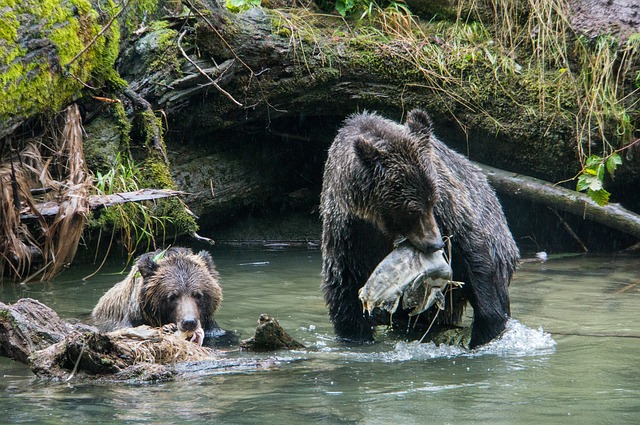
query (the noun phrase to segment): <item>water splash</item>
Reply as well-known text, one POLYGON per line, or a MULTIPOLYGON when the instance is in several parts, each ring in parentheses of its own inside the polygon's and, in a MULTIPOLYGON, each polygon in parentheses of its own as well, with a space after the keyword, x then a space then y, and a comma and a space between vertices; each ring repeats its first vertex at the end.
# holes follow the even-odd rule
POLYGON ((489 355, 512 357, 543 355, 551 354, 555 349, 556 343, 549 334, 544 332, 542 328, 536 329, 529 328, 515 319, 510 319, 507 323, 505 331, 499 338, 479 348, 472 350, 456 345, 436 344, 432 342, 425 343, 401 341, 396 343, 388 349, 389 345, 384 342, 361 346, 360 348, 351 347, 347 349, 327 344, 326 341, 318 341, 315 348, 322 352, 336 354, 340 357, 359 362, 393 362, 416 361, 443 358, 466 357, 475 357, 489 355))
POLYGON ((507 323, 505 331, 500 337, 489 343, 470 352, 470 356, 490 354, 502 356, 521 356, 547 354, 552 353, 555 349, 556 343, 549 333, 545 333, 541 326, 538 330, 527 327, 515 319, 511 318, 507 323))

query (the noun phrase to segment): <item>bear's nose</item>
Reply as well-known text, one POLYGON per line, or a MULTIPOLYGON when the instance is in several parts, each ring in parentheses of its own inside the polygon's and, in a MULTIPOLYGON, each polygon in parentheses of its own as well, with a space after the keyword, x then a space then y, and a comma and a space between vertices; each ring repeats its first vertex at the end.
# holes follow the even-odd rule
POLYGON ((197 327, 197 320, 193 319, 186 319, 181 322, 181 327, 183 331, 194 331, 197 327))
POLYGON ((428 244, 426 244, 423 248, 423 250, 427 253, 431 253, 444 248, 444 242, 440 241, 437 242, 428 244))

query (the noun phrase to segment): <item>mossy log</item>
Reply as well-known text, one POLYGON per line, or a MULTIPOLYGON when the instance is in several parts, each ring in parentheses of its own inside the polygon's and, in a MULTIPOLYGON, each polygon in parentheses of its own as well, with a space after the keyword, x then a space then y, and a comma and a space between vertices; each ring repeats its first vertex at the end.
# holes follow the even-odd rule
MULTIPOLYGON (((175 142, 211 140, 211 134, 230 128, 266 129, 267 134, 278 131, 272 124, 283 117, 345 116, 362 109, 375 110, 398 120, 403 112, 417 106, 428 110, 436 123, 449 123, 438 127, 440 137, 457 139, 455 147, 464 149, 476 160, 504 168, 515 163, 521 169, 533 168, 534 173, 556 181, 576 173, 575 118, 570 109, 576 107, 568 99, 561 109, 548 100, 536 74, 521 66, 515 71, 495 67, 501 53, 472 43, 463 50, 456 50, 437 35, 438 28, 423 26, 412 30, 424 32, 424 39, 360 29, 355 31, 338 18, 320 13, 312 7, 283 10, 255 8, 239 14, 230 13, 221 1, 209 0, 182 0, 192 19, 176 20, 158 29, 144 32, 121 55, 118 69, 140 95, 167 114, 175 142), (541 102, 550 110, 535 113, 541 102), (161 62, 162 66, 146 67, 139 64, 161 62), (501 156, 491 155, 500 150, 501 156)), ((324 142, 321 129, 312 128, 306 135, 287 130, 286 138, 307 138, 311 143, 324 142)), ((520 52, 519 62, 530 59, 531 52, 520 52)), ((426 22, 433 17, 433 10, 428 9, 423 17, 426 22)), ((559 85, 556 90, 574 90, 559 85)), ((617 129, 614 125, 609 130, 612 136, 617 129)), ((409 35, 412 23, 407 22, 409 35)), ((527 10, 522 1, 523 13, 527 10)), ((631 7, 625 17, 633 12, 631 7)))
POLYGON ((0 85, 2 92, 2 101, 0 105, 0 140, 11 133, 28 119, 61 111, 70 103, 81 97, 87 87, 100 87, 106 82, 118 78, 114 70, 114 64, 118 54, 119 42, 119 31, 117 25, 107 29, 98 37, 99 33, 110 17, 106 12, 97 13, 88 0, 21 0, 4 3, 0 20, 0 85))
MULTIPOLYGON (((0 355, 28 365, 36 376, 55 380, 128 381, 153 381, 173 379, 195 373, 240 370, 245 371, 272 367, 278 363, 276 359, 237 359, 225 358, 212 348, 197 345, 187 340, 171 325, 159 329, 143 326, 123 329, 107 333, 99 333, 95 327, 80 323, 72 324, 62 321, 53 310, 36 300, 24 298, 11 305, 0 303, 0 355)), ((300 348, 301 344, 284 347, 280 336, 288 334, 278 326, 278 330, 267 336, 257 327, 256 333, 263 344, 263 351, 268 348, 300 348)), ((270 323, 278 323, 274 318, 270 323)))
MULTIPOLYGON (((572 95, 583 90, 576 78, 582 70, 575 48, 576 34, 586 34, 583 49, 591 48, 598 34, 614 34, 621 43, 640 28, 636 3, 601 0, 573 0, 561 2, 576 31, 567 30, 568 56, 557 62, 540 60, 544 75, 535 73, 538 50, 505 48, 501 45, 503 12, 518 12, 516 34, 525 34, 518 46, 529 44, 542 48, 543 38, 535 39, 541 26, 525 27, 533 5, 550 3, 516 0, 512 2, 436 1, 412 0, 407 4, 422 20, 419 28, 405 16, 386 16, 387 32, 315 10, 314 2, 288 9, 269 9, 290 1, 263 2, 265 7, 234 14, 219 0, 184 0, 180 2, 122 2, 109 9, 102 0, 28 0, 15 3, 1 19, 8 32, 0 34, 9 49, 0 66, 0 79, 6 91, 0 114, 0 142, 26 121, 60 109, 74 99, 81 98, 90 118, 106 118, 105 105, 93 98, 119 99, 128 112, 137 108, 137 116, 157 124, 131 134, 131 146, 148 147, 147 157, 159 153, 161 160, 144 164, 154 180, 167 182, 153 187, 173 187, 166 160, 174 167, 184 149, 221 147, 214 170, 174 171, 186 176, 177 182, 181 190, 192 193, 187 200, 205 227, 235 218, 277 196, 291 175, 303 175, 311 185, 286 188, 289 194, 318 184, 299 170, 314 156, 321 157, 343 117, 361 109, 376 110, 391 118, 401 119, 404 112, 419 105, 434 117, 436 132, 446 143, 475 160, 555 181, 574 175, 580 169, 577 145, 586 150, 610 144, 614 150, 628 145, 632 127, 621 137, 621 123, 606 119, 597 122, 584 112, 587 102, 572 95), (287 145, 264 161, 261 149, 279 140, 317 147, 312 156, 303 151, 295 169, 276 178, 264 170, 281 169, 292 162, 287 145), (247 175, 229 172, 228 184, 214 184, 225 167, 237 170, 236 158, 247 159, 246 140, 258 140, 262 145, 255 149, 261 168, 245 162, 247 175), (160 115, 170 149, 166 158, 160 148, 160 115), (125 85, 113 70, 117 59, 117 72, 129 83, 129 96, 122 96, 125 85), (129 19, 129 11, 146 19, 129 19), (576 123, 589 133, 579 135, 576 123), (408 30, 421 35, 412 41, 408 30), (112 20, 124 8, 122 19, 112 20), (507 10, 496 10, 491 6, 504 6, 507 10), (228 148, 241 147, 231 155, 228 148)), ((637 127, 638 92, 634 84, 640 65, 630 46, 624 55, 616 51, 616 40, 605 39, 620 71, 617 106, 628 105, 626 120, 637 127)), ((638 145, 629 149, 613 185, 637 185, 640 180, 638 145)), ((635 192, 625 196, 630 208, 640 212, 640 196, 635 192)))
POLYGON ((596 203, 585 194, 564 188, 532 177, 506 171, 476 163, 496 190, 511 196, 528 200, 545 205, 551 208, 568 212, 584 219, 591 220, 634 236, 640 239, 640 215, 626 209, 618 204, 611 203, 601 206, 596 203))
MULTIPOLYGON (((184 10, 190 12, 188 19, 176 17, 158 29, 149 28, 123 50, 118 69, 142 97, 166 114, 171 130, 169 155, 179 188, 189 194, 186 201, 206 226, 220 225, 223 219, 243 214, 237 210, 264 207, 265 199, 275 198, 280 187, 286 185, 287 179, 272 178, 271 169, 286 169, 285 161, 298 161, 282 153, 280 162, 257 166, 249 161, 252 156, 250 140, 261 140, 256 153, 283 140, 293 144, 319 147, 300 161, 323 154, 342 118, 359 110, 375 110, 390 118, 402 119, 402 114, 413 107, 422 107, 433 116, 437 135, 453 148, 475 160, 500 168, 517 170, 555 182, 576 174, 580 167, 576 139, 577 102, 567 94, 577 92, 576 81, 553 84, 553 94, 531 66, 510 70, 495 64, 515 59, 502 56, 488 40, 499 35, 492 32, 486 42, 464 42, 464 50, 456 50, 451 39, 444 40, 437 31, 447 32, 426 23, 433 8, 426 7, 420 29, 426 37, 415 40, 360 28, 356 32, 337 17, 302 8, 287 10, 256 8, 234 15, 216 0, 183 0, 184 10), (247 173, 224 180, 224 164, 232 164, 236 171, 239 163, 247 173), (209 157, 195 176, 190 170, 193 162, 209 157), (563 104, 549 100, 557 93, 563 104), (141 66, 161 61, 162 66, 141 66)), ((617 174, 615 185, 634 184, 640 177, 636 145, 617 174)), ((531 59, 531 52, 514 52, 516 62, 524 65, 531 59)), ((606 127, 613 145, 625 143, 615 137, 616 125, 606 127)), ((625 199, 633 210, 640 204, 640 198, 633 195, 625 199)), ((289 192, 313 188, 318 173, 307 187, 286 188, 289 192)), ((453 2, 417 2, 439 7, 453 2)), ((635 99, 639 93, 633 92, 626 100, 635 99)), ((589 137, 599 141, 595 129, 589 137)))

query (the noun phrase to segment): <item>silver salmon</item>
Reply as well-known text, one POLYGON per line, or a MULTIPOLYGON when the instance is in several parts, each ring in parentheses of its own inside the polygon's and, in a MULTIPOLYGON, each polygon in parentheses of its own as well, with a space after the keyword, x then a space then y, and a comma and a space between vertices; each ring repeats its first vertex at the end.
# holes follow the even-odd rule
POLYGON ((410 313, 411 316, 419 314, 436 304, 440 309, 444 309, 444 291, 450 283, 460 287, 461 282, 451 282, 452 271, 449 264, 445 259, 443 251, 439 250, 430 254, 426 254, 407 243, 402 243, 383 259, 374 270, 365 284, 359 291, 359 297, 363 305, 364 310, 371 312, 378 307, 391 313, 395 312, 402 297, 404 309, 414 308, 410 313))

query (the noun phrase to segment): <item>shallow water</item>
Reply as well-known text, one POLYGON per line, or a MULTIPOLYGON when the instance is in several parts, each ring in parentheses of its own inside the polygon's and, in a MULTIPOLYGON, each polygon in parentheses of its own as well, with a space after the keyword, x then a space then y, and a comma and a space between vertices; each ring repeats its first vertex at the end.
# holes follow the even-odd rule
MULTIPOLYGON (((191 378, 156 384, 122 384, 52 383, 34 378, 27 367, 0 357, 0 423, 197 423, 210 422, 236 424, 345 423, 369 424, 478 423, 598 423, 637 423, 640 419, 640 260, 582 256, 554 258, 543 264, 522 264, 511 286, 512 311, 514 318, 503 338, 473 352, 454 347, 398 341, 381 334, 376 344, 350 345, 334 341, 320 290, 321 257, 318 250, 216 250, 211 252, 223 278, 224 302, 217 319, 221 326, 241 332, 244 339, 252 335, 259 315, 264 312, 276 317, 289 333, 309 348, 301 351, 271 353, 260 357, 276 359, 271 368, 236 372, 210 371, 191 378)), ((94 270, 90 267, 72 268, 51 284, 31 283, 26 286, 6 283, 0 288, 0 301, 11 302, 22 297, 33 297, 52 307, 65 319, 85 318, 100 296, 121 277, 122 265, 112 264, 86 283, 80 279, 94 270)), ((234 352, 226 357, 258 357, 234 352)))

